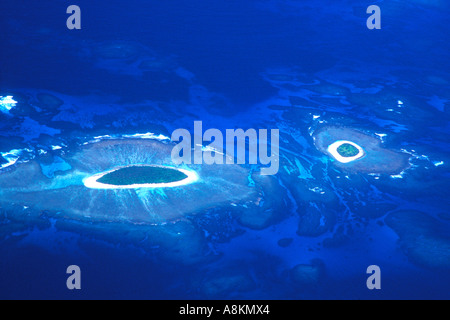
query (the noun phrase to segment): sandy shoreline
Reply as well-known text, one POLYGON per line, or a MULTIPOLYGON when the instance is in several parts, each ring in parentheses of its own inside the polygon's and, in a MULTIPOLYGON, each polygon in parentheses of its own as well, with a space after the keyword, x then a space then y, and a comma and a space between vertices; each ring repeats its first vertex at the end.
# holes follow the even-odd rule
POLYGON ((364 152, 362 148, 354 142, 346 140, 340 140, 331 144, 327 149, 328 152, 338 161, 342 163, 348 163, 352 161, 356 160, 364 156, 364 152), (353 146, 358 149, 358 154, 354 156, 350 157, 345 157, 341 156, 337 150, 342 144, 349 144, 353 146))

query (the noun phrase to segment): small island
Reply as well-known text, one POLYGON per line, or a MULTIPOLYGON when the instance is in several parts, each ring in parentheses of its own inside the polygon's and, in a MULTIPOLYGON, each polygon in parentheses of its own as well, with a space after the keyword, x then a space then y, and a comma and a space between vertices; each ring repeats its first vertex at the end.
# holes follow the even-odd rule
POLYGON ((345 140, 338 140, 328 146, 328 152, 338 161, 342 163, 348 163, 355 160, 362 158, 364 156, 364 152, 362 148, 354 142, 345 140))
POLYGON ((151 188, 172 187, 179 186, 191 183, 197 180, 197 176, 195 172, 173 167, 156 165, 130 165, 132 166, 119 167, 104 173, 99 173, 84 180, 85 186, 89 188, 102 189, 120 189, 143 188, 151 188))
POLYGON ((313 134, 314 144, 318 150, 334 159, 333 165, 338 167, 347 172, 353 172, 396 175, 400 173, 410 166, 409 161, 410 155, 406 153, 396 151, 384 148, 381 140, 375 135, 351 128, 343 126, 324 126, 317 129, 313 134))

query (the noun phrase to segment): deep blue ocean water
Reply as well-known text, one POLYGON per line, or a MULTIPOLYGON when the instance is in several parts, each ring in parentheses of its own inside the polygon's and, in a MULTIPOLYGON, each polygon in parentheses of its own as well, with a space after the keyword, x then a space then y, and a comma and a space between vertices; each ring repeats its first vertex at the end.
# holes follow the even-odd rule
MULTIPOLYGON (((9 111, 0 108, 0 178, 36 163, 49 181, 74 169, 61 158, 79 152, 81 146, 102 136, 120 137, 151 132, 168 136, 177 128, 193 129, 194 120, 201 120, 207 129, 257 128, 280 129, 280 172, 274 177, 275 187, 266 196, 273 219, 259 227, 233 214, 233 206, 216 205, 182 217, 196 230, 182 229, 180 243, 173 240, 179 229, 149 248, 132 236, 134 230, 127 221, 113 226, 106 221, 80 219, 67 213, 79 198, 75 197, 56 213, 40 200, 64 191, 64 186, 40 194, 25 187, 14 189, 19 196, 11 200, 0 190, 0 299, 54 298, 201 299, 450 299, 450 218, 448 193, 450 172, 450 47, 449 4, 444 1, 291 1, 287 0, 167 1, 42 1, 3 1, 0 5, 1 46, 0 57, 0 96, 12 96, 18 103, 9 111), (410 155, 410 168, 397 173, 346 172, 315 147, 312 133, 320 127, 333 125, 359 130, 379 139, 383 147, 410 155), (66 289, 66 267, 75 263, 82 269, 82 290, 66 289), (369 290, 366 285, 368 265, 380 265, 382 290, 369 290), (81 8, 81 30, 68 30, 66 8, 73 3, 81 8), (381 8, 381 30, 368 30, 366 8, 374 3, 381 8), (302 264, 313 268, 310 281, 296 279, 292 268, 302 264), (198 255, 197 242, 204 246, 200 259, 191 262, 192 255, 198 255), (394 228, 392 220, 400 212, 407 213, 394 228), (166 254, 160 249, 173 244, 177 249, 166 254), (319 227, 307 217, 322 217, 319 227)), ((78 197, 90 197, 82 190, 78 197)), ((212 196, 205 187, 204 197, 212 196)))

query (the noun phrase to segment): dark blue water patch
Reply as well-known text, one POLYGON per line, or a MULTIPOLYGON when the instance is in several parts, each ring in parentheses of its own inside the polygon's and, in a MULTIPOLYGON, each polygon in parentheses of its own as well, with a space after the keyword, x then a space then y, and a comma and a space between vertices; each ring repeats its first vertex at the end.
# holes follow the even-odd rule
POLYGON ((52 163, 48 164, 46 164, 41 162, 40 164, 42 172, 48 179, 54 178, 55 174, 59 172, 64 172, 72 169, 72 167, 66 162, 61 158, 57 156, 55 156, 52 163))
POLYGON ((255 2, 244 3, 237 1, 228 1, 208 3, 202 1, 139 2, 133 1, 127 4, 123 11, 135 13, 117 16, 117 8, 124 5, 123 3, 109 6, 105 8, 98 4, 90 4, 87 19, 91 37, 97 40, 117 38, 131 38, 161 52, 166 55, 177 54, 180 65, 195 73, 197 81, 208 86, 211 91, 223 93, 235 102, 246 103, 260 101, 276 92, 259 76, 266 68, 281 65, 301 63, 307 69, 317 71, 333 65, 335 60, 327 53, 303 46, 302 42, 314 33, 307 24, 310 18, 282 17, 258 9, 255 2), (95 17, 96 24, 91 26, 94 12, 103 12, 95 17), (118 24, 120 19, 120 29, 118 24))
POLYGON ((87 239, 81 240, 84 255, 78 256, 68 252, 53 252, 41 247, 35 246, 17 247, 13 245, 4 243, 0 245, 0 255, 9 259, 3 259, 0 263, 1 268, 0 281, 3 285, 0 294, 1 299, 144 299, 157 299, 188 298, 187 289, 179 290, 178 288, 183 282, 183 277, 188 276, 188 269, 175 265, 154 263, 151 259, 141 256, 131 249, 123 250, 101 243, 91 242, 87 239), (67 267, 74 264, 79 266, 81 270, 81 290, 67 290, 66 281, 69 276, 66 272, 67 267))
POLYGON ((85 95, 94 92, 101 92, 105 94, 118 95, 126 102, 133 102, 151 99, 167 101, 178 100, 188 101, 188 86, 186 80, 176 76, 164 73, 146 73, 142 78, 112 73, 107 70, 97 68, 88 62, 82 61, 69 53, 63 57, 50 52, 37 52, 32 49, 24 51, 22 47, 13 47, 14 57, 5 57, 10 63, 1 67, 8 75, 8 85, 19 87, 23 86, 35 88, 43 88, 72 95, 85 95))
POLYGON ((65 273, 67 266, 71 265, 67 258, 50 254, 43 248, 34 247, 18 248, 10 244, 6 246, 4 242, 0 247, 1 256, 9 258, 1 260, 1 268, 0 281, 2 284, 2 289, 0 295, 2 299, 57 299, 67 295, 67 289, 65 286, 66 277, 65 273))
POLYGON ((4 158, 2 158, 4 157, 0 155, 0 165, 2 165, 8 163, 8 161, 4 158))
POLYGON ((2 135, 0 132, 0 152, 8 152, 14 149, 22 149, 27 147, 28 145, 24 143, 23 144, 23 139, 20 137, 12 137, 8 135, 2 135))
POLYGON ((87 240, 82 242, 83 251, 90 257, 89 264, 86 268, 86 284, 90 286, 87 295, 91 297, 95 297, 137 299, 169 299, 189 296, 183 286, 185 277, 192 272, 191 268, 182 266, 168 262, 162 263, 154 261, 151 253, 142 253, 137 249, 131 247, 127 248, 113 247, 109 244, 87 240))
MULTIPOLYGON (((35 83, 37 73, 42 84, 54 88, 63 88, 72 92, 98 89, 107 92, 115 91, 125 96, 142 96, 145 91, 156 95, 160 90, 165 99, 169 95, 177 95, 177 87, 173 91, 157 86, 153 92, 147 83, 121 76, 117 78, 90 67, 88 62, 82 62, 74 58, 76 52, 62 52, 59 48, 62 42, 63 50, 70 51, 82 50, 86 43, 125 39, 132 40, 156 49, 166 56, 177 54, 180 65, 194 73, 198 82, 207 85, 211 91, 222 93, 240 105, 263 100, 277 92, 260 77, 260 73, 271 67, 295 65, 308 72, 319 71, 333 66, 344 52, 348 58, 381 61, 394 64, 418 62, 422 65, 435 64, 435 60, 444 61, 441 46, 431 46, 439 59, 424 59, 422 53, 414 55, 408 51, 398 54, 392 50, 399 41, 399 34, 408 34, 407 26, 403 26, 405 15, 399 22, 389 21, 400 30, 393 36, 393 29, 383 33, 368 33, 363 24, 361 28, 349 28, 355 24, 344 25, 341 17, 333 22, 337 24, 331 33, 327 23, 321 23, 321 19, 314 19, 314 13, 321 18, 333 17, 333 12, 324 8, 298 8, 294 16, 287 16, 259 9, 256 1, 245 2, 237 1, 222 1, 206 4, 199 0, 187 2, 183 1, 149 2, 134 1, 123 3, 116 1, 106 6, 101 2, 80 2, 83 12, 83 28, 78 33, 67 30, 64 24, 66 16, 60 13, 66 8, 61 4, 45 11, 41 8, 25 19, 23 13, 18 15, 23 39, 27 44, 27 49, 19 45, 8 46, 3 55, 8 63, 1 66, 12 75, 11 83, 35 83), (42 34, 35 39, 25 31, 32 26, 50 29, 48 36, 42 34), (29 76, 17 78, 13 71, 20 69, 27 72, 29 76), (357 45, 350 45, 344 39, 358 38, 357 45), (385 49, 386 42, 390 44, 390 50, 385 49), (335 39, 342 39, 343 43, 339 44, 335 39), (61 15, 60 20, 52 18, 61 15), (41 48, 35 51, 32 47, 41 48), (13 62, 20 61, 20 65, 13 62)), ((419 38, 426 39, 431 34, 423 30, 419 38)), ((417 22, 423 27, 423 18, 417 22)), ((438 26, 432 25, 433 30, 438 26)), ((14 13, 17 8, 12 7, 14 13)))
MULTIPOLYGON (((382 289, 370 291, 365 285, 368 276, 363 272, 359 275, 341 280, 333 280, 334 268, 328 267, 327 281, 316 285, 303 288, 290 281, 287 273, 280 277, 278 273, 278 262, 269 256, 237 262, 234 266, 229 267, 210 266, 202 273, 195 269, 178 266, 174 264, 155 264, 149 259, 138 255, 131 250, 117 250, 105 244, 83 244, 85 256, 76 258, 72 255, 50 253, 46 250, 35 247, 22 248, 19 252, 11 250, 16 248, 0 248, 2 255, 10 257, 1 262, 2 270, 0 277, 3 289, 0 293, 1 299, 144 299, 196 299, 233 298, 250 299, 256 296, 269 299, 423 299, 423 293, 427 291, 427 299, 449 299, 448 290, 449 279, 446 273, 430 273, 418 270, 414 271, 408 270, 393 272, 387 272, 382 275, 382 289), (81 291, 66 289, 67 267, 75 263, 80 266, 82 273, 81 291), (249 287, 234 283, 233 272, 239 275, 244 274, 253 268, 253 276, 256 281, 249 287), (222 292, 200 292, 197 283, 213 286, 215 282, 230 290, 222 292), (228 285, 224 275, 230 273, 228 285), (267 289, 254 291, 254 287, 267 289), (221 276, 224 282, 219 282, 221 276), (240 293, 239 290, 248 290, 240 293)), ((381 265, 382 270, 390 270, 389 266, 381 265)))

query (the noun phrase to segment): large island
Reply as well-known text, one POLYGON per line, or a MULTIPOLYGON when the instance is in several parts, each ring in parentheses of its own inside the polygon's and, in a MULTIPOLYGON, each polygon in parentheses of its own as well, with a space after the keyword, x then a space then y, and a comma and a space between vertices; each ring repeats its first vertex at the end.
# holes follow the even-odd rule
POLYGON ((170 166, 152 165, 129 165, 131 166, 119 167, 106 172, 97 174, 84 179, 84 185, 89 188, 98 189, 123 189, 146 188, 163 188, 183 186, 194 182, 198 180, 197 174, 193 171, 180 168, 175 168, 170 166))

